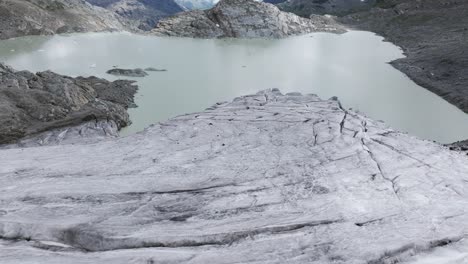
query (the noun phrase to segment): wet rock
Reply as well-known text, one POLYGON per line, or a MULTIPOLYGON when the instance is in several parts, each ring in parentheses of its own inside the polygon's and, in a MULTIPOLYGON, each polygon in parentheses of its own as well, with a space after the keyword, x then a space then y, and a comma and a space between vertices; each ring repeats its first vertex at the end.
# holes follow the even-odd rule
MULTIPOLYGON (((282 94, 276 89, 237 98, 228 103, 219 103, 204 112, 183 115, 155 125, 138 134, 91 144, 72 144, 21 149, 0 150, 0 263, 273 263, 279 261, 283 263, 405 263, 421 258, 430 259, 441 252, 466 252, 468 185, 467 181, 468 167, 466 156, 435 143, 423 140, 392 130, 382 123, 341 107, 338 100, 322 100, 314 95, 282 94)), ((463 254, 455 254, 463 262, 463 254)))
POLYGON ((148 75, 144 70, 139 68, 135 69, 127 69, 116 68, 109 70, 105 73, 118 76, 135 77, 144 77, 148 75))
POLYGON ((17 71, 0 63, 0 125, 0 144, 13 142, 21 138, 57 128, 80 125, 85 122, 105 120, 114 123, 118 129, 131 123, 126 108, 134 106, 133 97, 137 89, 133 82, 121 80, 112 82, 94 77, 85 78, 81 77, 73 78, 64 76, 48 71, 35 74, 27 71, 17 71))
POLYGON ((279 38, 319 31, 336 32, 342 32, 345 30, 331 19, 319 16, 312 19, 302 18, 290 13, 282 12, 276 7, 271 4, 259 2, 252 0, 222 0, 213 8, 205 11, 199 10, 181 13, 174 16, 161 20, 152 32, 157 35, 186 37, 207 38, 233 37, 238 38, 279 38))

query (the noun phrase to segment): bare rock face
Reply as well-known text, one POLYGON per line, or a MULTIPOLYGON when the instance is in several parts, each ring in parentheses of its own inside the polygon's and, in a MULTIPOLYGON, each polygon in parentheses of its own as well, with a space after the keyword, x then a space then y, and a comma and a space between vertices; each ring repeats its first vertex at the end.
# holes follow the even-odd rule
POLYGON ((99 7, 93 6, 82 0, 2 0, 0 3, 0 39, 5 39, 29 35, 47 35, 59 33, 96 31, 123 30, 124 28, 116 14, 99 7))
MULTIPOLYGON (((337 100, 322 100, 314 95, 289 94, 283 95, 277 90, 269 90, 254 95, 237 98, 232 102, 217 104, 203 112, 184 115, 153 126, 141 133, 127 137, 91 144, 62 145, 22 149, 0 150, 0 260, 4 263, 298 263, 411 263, 417 258, 431 258, 440 251, 466 252, 468 188, 468 164, 466 156, 440 145, 397 132, 360 114, 343 109, 337 100)), ((461 253, 456 256, 459 264, 468 258, 461 253)))
POLYGON ((73 78, 59 75, 49 71, 34 74, 27 71, 16 71, 0 63, 0 125, 0 144, 9 143, 23 137, 33 135, 51 129, 79 125, 88 121, 103 120, 114 122, 118 129, 130 123, 126 108, 134 106, 133 97, 137 89, 133 82, 120 80, 112 82, 94 77, 85 78, 81 77, 73 78))
POLYGON ((213 8, 205 11, 197 10, 183 13, 161 20, 152 32, 158 35, 189 37, 206 38, 232 37, 239 38, 255 38, 259 37, 270 38, 277 38, 319 31, 342 32, 343 28, 339 26, 331 20, 323 17, 315 17, 311 19, 302 18, 290 13, 283 12, 273 5, 266 3, 258 2, 251 0, 222 0, 213 8))

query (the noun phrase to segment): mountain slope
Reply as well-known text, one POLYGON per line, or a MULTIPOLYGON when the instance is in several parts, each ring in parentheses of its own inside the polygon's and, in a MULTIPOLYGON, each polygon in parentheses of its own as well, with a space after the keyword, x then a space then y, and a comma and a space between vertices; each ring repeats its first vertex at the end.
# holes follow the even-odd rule
POLYGON ((27 35, 38 35, 71 32, 101 31, 106 30, 121 30, 125 27, 120 23, 116 15, 104 9, 90 5, 83 0, 2 0, 0 3, 0 39, 4 39, 27 35))
POLYGON ((172 0, 156 0, 158 1, 150 0, 86 0, 91 4, 105 8, 119 15, 126 26, 130 28, 143 30, 147 31, 152 29, 161 18, 183 11, 183 10, 177 3, 172 0))

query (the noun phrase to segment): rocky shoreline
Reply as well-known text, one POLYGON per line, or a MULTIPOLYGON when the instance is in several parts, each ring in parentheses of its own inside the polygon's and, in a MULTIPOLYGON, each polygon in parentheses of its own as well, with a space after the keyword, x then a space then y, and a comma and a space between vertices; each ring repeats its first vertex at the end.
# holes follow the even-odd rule
POLYGON ((422 1, 404 0, 382 0, 377 2, 378 6, 368 11, 358 13, 343 17, 339 21, 354 28, 371 31, 383 36, 389 41, 403 48, 407 57, 392 62, 393 66, 407 75, 418 84, 440 96, 463 111, 468 113, 468 15, 468 1, 451 1, 429 0, 422 1))
POLYGON ((0 263, 123 263, 272 263, 279 259, 291 263, 411 263, 420 258, 438 256, 438 250, 466 250, 466 225, 468 218, 464 211, 468 202, 468 166, 466 156, 435 143, 418 139, 391 129, 384 124, 343 108, 336 99, 323 100, 314 95, 283 94, 274 89, 235 99, 231 102, 217 104, 203 112, 183 115, 150 127, 143 132, 126 137, 89 144, 46 146, 38 148, 0 150, 0 263))
POLYGON ((127 108, 135 106, 133 99, 138 87, 131 81, 119 80, 112 82, 94 77, 81 77, 73 78, 64 76, 48 71, 35 74, 28 71, 17 71, 0 63, 0 124, 0 144, 13 143, 22 138, 59 128, 78 126, 90 121, 97 122, 103 130, 113 127, 117 130, 130 124, 127 108), (106 125, 99 121, 111 122, 106 125))

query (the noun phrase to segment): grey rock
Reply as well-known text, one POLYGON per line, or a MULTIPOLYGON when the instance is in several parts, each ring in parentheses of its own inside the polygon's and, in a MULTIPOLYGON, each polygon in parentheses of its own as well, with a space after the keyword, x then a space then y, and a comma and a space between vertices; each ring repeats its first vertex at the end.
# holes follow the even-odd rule
POLYGON ((133 82, 121 80, 112 82, 94 77, 81 77, 73 78, 64 76, 48 71, 35 74, 27 71, 17 71, 0 63, 0 125, 0 144, 12 142, 26 136, 34 135, 52 129, 77 125, 92 120, 103 120, 115 122, 119 129, 129 124, 130 122, 126 109, 134 106, 133 97, 137 89, 133 82))
POLYGON ((258 2, 251 0, 222 0, 213 8, 205 11, 197 10, 181 13, 171 17, 161 20, 152 32, 157 35, 186 37, 207 38, 236 37, 234 38, 279 38, 307 33, 320 31, 335 32, 344 32, 343 28, 329 18, 318 16, 311 19, 302 18, 290 13, 282 12, 272 4, 258 2))
POLYGON ((468 140, 463 140, 465 141, 460 141, 450 144, 447 145, 451 150, 463 152, 467 154, 468 156, 468 140))
POLYGON ((13 0, 4 0, 0 2, 0 39, 5 39, 29 35, 47 35, 59 33, 95 31, 124 30, 124 26, 116 15, 102 8, 93 6, 87 3, 83 0, 27 0, 23 1, 13 0))
POLYGON ((127 69, 116 68, 109 70, 105 73, 118 76, 135 77, 144 77, 148 75, 144 70, 139 68, 135 69, 127 69))
POLYGON ((381 263, 409 263, 441 256, 448 258, 456 256, 459 263, 464 263, 468 246, 466 240, 468 217, 466 206, 468 199, 468 164, 466 156, 435 143, 418 139, 391 129, 384 124, 342 108, 338 100, 322 100, 314 95, 282 94, 277 89, 237 98, 233 102, 216 104, 208 111, 183 115, 155 125, 138 134, 91 144, 74 144, 18 149, 0 150, 0 263, 113 263, 344 263, 348 264, 381 263), (439 254, 440 251, 460 254, 439 254))

